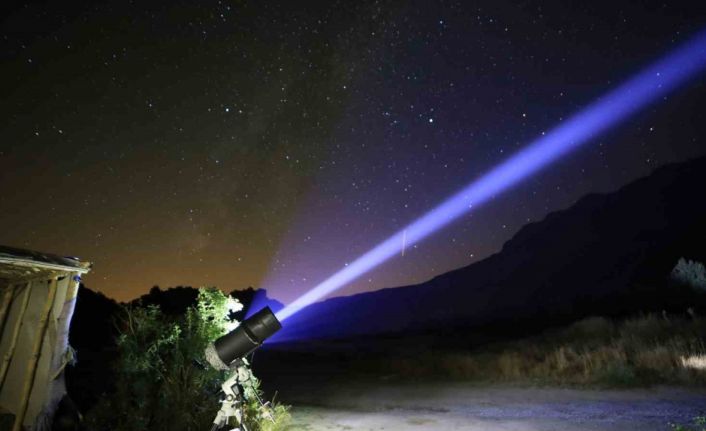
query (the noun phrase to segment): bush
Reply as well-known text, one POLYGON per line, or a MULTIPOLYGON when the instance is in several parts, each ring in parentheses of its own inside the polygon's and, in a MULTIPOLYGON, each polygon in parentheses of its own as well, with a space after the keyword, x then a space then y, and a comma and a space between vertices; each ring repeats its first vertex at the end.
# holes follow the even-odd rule
POLYGON ((702 263, 695 261, 691 261, 680 257, 670 276, 672 280, 680 284, 685 285, 700 291, 706 291, 706 268, 702 263))
MULTIPOLYGON (((210 429, 212 420, 220 407, 219 397, 220 385, 227 377, 227 372, 218 371, 201 363, 206 346, 238 324, 228 319, 229 312, 238 310, 239 303, 216 289, 200 289, 196 306, 188 308, 185 314, 174 317, 166 316, 157 306, 139 307, 124 307, 118 324, 120 332, 117 342, 119 354, 113 365, 117 379, 114 393, 107 395, 87 413, 85 422, 90 429, 123 431, 142 430, 197 430, 210 429)), ((254 386, 246 391, 245 422, 250 431, 282 429, 288 418, 287 409, 282 405, 262 406, 254 393, 259 394, 258 382, 253 376, 254 386)))

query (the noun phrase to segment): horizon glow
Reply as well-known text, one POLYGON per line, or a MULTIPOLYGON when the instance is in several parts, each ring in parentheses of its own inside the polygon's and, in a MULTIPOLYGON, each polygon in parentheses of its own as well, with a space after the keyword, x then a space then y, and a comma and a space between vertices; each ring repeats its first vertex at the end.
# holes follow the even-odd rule
POLYGON ((302 309, 335 291, 398 254, 403 240, 408 247, 420 241, 496 195, 502 192, 598 135, 617 125, 631 115, 645 108, 706 68, 706 31, 701 31, 694 37, 597 100, 530 144, 417 219, 380 243, 280 310, 275 316, 282 322, 302 309))

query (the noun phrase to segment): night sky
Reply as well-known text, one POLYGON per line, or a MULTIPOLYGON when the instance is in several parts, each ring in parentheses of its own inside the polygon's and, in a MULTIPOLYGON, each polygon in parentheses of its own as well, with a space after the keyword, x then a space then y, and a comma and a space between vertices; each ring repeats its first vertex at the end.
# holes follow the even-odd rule
MULTIPOLYGON (((283 303, 291 300, 498 163, 706 25, 706 6, 701 2, 513 2, 502 0, 468 2, 424 1, 231 2, 195 1, 12 2, 2 6, 0 68, 0 244, 81 257, 95 263, 85 285, 120 300, 135 298, 153 286, 214 285, 228 291, 249 286, 262 287, 283 303)), ((664 164, 706 154, 706 78, 701 78, 479 209, 339 292, 344 294, 423 281, 435 275, 479 260, 497 251, 522 225, 568 206, 587 193, 612 191, 664 164)))

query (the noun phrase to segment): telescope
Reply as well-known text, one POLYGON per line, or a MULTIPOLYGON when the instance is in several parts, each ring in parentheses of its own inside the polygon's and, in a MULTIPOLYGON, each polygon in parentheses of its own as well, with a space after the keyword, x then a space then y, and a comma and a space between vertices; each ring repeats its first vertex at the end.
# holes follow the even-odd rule
POLYGON ((204 353, 206 359, 210 365, 219 370, 228 370, 233 362, 246 356, 262 345, 264 341, 282 328, 281 324, 269 307, 265 307, 250 317, 242 321, 236 329, 221 337, 207 347, 204 353))

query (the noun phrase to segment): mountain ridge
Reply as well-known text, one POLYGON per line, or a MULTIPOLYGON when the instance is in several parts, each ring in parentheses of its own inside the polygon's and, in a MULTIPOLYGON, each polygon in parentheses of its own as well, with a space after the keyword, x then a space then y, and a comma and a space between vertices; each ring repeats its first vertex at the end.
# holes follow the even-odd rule
MULTIPOLYGON (((496 253, 478 262, 436 276, 420 284, 380 289, 376 291, 329 299, 310 305, 287 321, 281 340, 293 339, 434 330, 444 327, 494 325, 514 319, 563 320, 588 314, 592 311, 601 314, 636 312, 653 308, 665 300, 666 293, 656 288, 666 283, 666 277, 680 256, 703 261, 706 253, 698 238, 706 238, 706 231, 701 220, 706 220, 706 204, 697 198, 706 182, 706 156, 661 166, 650 174, 609 193, 592 193, 581 198, 567 208, 551 212, 543 219, 524 226, 496 253), (564 293, 559 284, 570 286, 564 293)), ((685 304, 673 304, 666 297, 666 306, 677 307, 685 304)))

